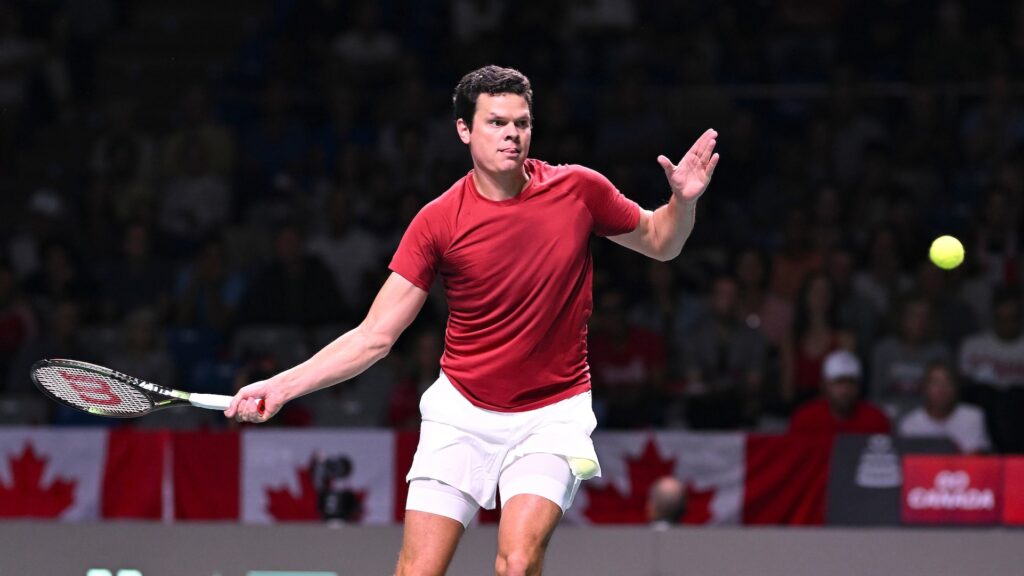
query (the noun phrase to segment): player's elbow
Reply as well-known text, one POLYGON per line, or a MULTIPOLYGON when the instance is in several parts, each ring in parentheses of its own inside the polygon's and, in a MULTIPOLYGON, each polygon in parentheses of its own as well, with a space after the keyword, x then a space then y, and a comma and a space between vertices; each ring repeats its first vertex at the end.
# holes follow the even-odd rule
POLYGON ((385 331, 378 330, 371 326, 364 325, 360 327, 362 332, 364 348, 374 363, 375 362, 387 356, 397 339, 395 336, 385 331))
POLYGON ((680 246, 676 247, 666 246, 653 251, 650 255, 652 258, 661 262, 667 262, 672 260, 680 255, 682 247, 680 246))
POLYGON ((368 341, 368 348, 375 361, 382 359, 388 355, 395 342, 396 339, 387 334, 380 333, 376 333, 371 335, 368 341))

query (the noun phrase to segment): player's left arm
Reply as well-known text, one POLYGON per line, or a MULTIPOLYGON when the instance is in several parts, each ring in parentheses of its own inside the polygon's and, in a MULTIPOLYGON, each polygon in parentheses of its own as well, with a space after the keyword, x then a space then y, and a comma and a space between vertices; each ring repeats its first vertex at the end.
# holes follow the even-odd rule
POLYGON ((673 194, 668 203, 653 211, 641 210, 637 227, 629 233, 610 237, 612 241, 649 257, 662 261, 670 260, 679 255, 694 226, 697 201, 707 188, 720 157, 714 151, 718 132, 710 129, 700 136, 678 164, 674 164, 665 156, 659 156, 657 160, 664 169, 673 194))

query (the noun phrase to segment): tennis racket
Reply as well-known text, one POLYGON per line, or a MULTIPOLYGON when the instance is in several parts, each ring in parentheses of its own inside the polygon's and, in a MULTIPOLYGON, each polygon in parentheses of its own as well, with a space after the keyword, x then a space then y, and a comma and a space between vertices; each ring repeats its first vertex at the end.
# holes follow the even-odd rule
MULTIPOLYGON (((191 393, 168 388, 126 375, 108 368, 80 361, 63 359, 47 359, 36 362, 31 369, 31 380, 45 395, 58 402, 75 409, 101 416, 119 418, 139 417, 154 411, 175 406, 192 406, 214 410, 227 410, 233 397, 224 395, 191 393)), ((265 410, 265 403, 261 398, 257 408, 261 415, 265 410)))

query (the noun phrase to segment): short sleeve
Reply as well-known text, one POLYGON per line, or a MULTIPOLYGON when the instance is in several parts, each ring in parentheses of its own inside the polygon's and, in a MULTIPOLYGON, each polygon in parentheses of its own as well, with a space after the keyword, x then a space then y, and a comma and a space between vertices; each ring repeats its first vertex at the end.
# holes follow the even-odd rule
POLYGON ((578 193, 590 212, 594 223, 594 233, 599 236, 613 236, 627 233, 633 231, 638 226, 640 215, 640 208, 637 203, 625 197, 608 179, 598 172, 584 167, 576 167, 579 180, 578 193))
POLYGON ((429 291, 436 275, 441 261, 444 225, 434 203, 422 209, 409 225, 389 265, 389 269, 425 291, 429 291))

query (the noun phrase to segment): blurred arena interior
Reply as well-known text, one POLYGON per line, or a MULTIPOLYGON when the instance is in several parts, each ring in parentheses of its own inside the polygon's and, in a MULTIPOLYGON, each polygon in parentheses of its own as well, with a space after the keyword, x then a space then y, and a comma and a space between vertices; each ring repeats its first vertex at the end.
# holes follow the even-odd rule
MULTIPOLYGON (((1024 470, 1024 327, 1021 323, 1024 167, 1024 2, 796 0, 763 1, 507 0, 0 0, 0 519, 0 532, 18 540, 35 531, 96 542, 96 558, 79 549, 80 569, 117 569, 120 520, 144 520, 137 546, 188 540, 189 520, 250 524, 295 520, 343 523, 327 540, 377 530, 392 544, 401 518, 402 479, 416 436, 419 394, 437 377, 447 311, 440 286, 389 356, 356 379, 292 402, 266 429, 239 428, 213 411, 169 409, 135 421, 102 420, 53 405, 33 388, 27 373, 37 359, 63 357, 96 362, 144 379, 191 391, 225 394, 293 365, 358 323, 386 275, 389 260, 412 216, 472 167, 452 125, 451 90, 463 73, 489 62, 518 68, 530 77, 535 93, 533 158, 592 166, 643 207, 654 209, 669 197, 656 155, 678 156, 708 126, 719 131, 721 161, 682 256, 668 263, 653 262, 601 239, 594 239, 594 310, 589 332, 598 450, 607 474, 584 495, 568 524, 634 524, 626 540, 646 548, 641 574, 766 573, 926 573, 956 572, 943 551, 976 545, 970 567, 986 574, 1019 574, 1024 470), (854 409, 881 411, 874 425, 814 427, 815 414, 842 400, 823 376, 826 356, 849 350, 860 364, 854 409), (668 537, 645 526, 648 491, 660 474, 683 479, 688 508, 669 524, 810 525, 819 529, 669 529, 668 537), (928 245, 943 233, 957 236, 966 246, 965 264, 946 272, 927 261, 928 245), (147 477, 150 488, 125 497, 116 468, 147 477), (262 441, 285 453, 279 460, 250 462, 245 447, 262 441), (775 552, 755 542, 762 535, 794 556, 745 565, 728 556, 767 559, 775 552), (686 567, 687 557, 709 561, 691 540, 706 542, 723 562, 686 567), (881 551, 878 562, 841 565, 862 546, 881 551), (262 496, 244 492, 251 475, 267 474, 262 496), (226 507, 208 484, 233 485, 226 507), (96 465, 77 464, 73 454, 96 454, 96 465), (909 527, 928 524, 965 526, 950 531, 909 527), (882 541, 906 543, 906 559, 882 541), (379 451, 359 460, 359 443, 379 451), (835 556, 815 555, 819 539, 835 556), (884 435, 843 440, 846 432, 884 435), (662 551, 683 564, 659 564, 662 551), (23 520, 60 517, 72 524, 23 520)), ((607 542, 597 528, 556 536, 581 550, 607 542)), ((0 574, 57 573, 13 563, 0 558, 0 574)), ((167 551, 145 574, 174 574, 175 556, 167 551)), ((570 555, 552 560, 565 573, 600 574, 600 564, 574 572, 570 555)), ((376 560, 387 571, 397 543, 376 560)), ((315 564, 347 575, 344 553, 334 567, 315 564)), ((232 564, 224 576, 259 567, 232 564)))

